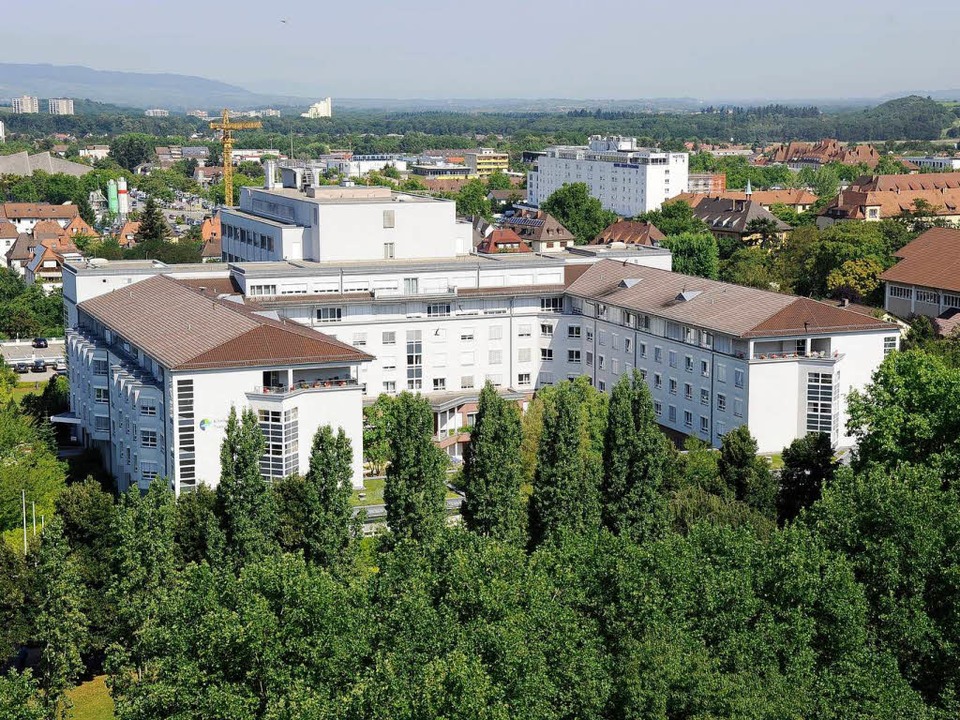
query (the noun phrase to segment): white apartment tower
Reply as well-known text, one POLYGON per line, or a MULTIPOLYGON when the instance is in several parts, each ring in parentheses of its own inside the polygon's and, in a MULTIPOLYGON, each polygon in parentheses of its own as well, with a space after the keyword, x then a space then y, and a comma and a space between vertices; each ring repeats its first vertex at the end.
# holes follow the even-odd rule
POLYGON ((306 112, 301 114, 301 117, 309 118, 313 119, 331 117, 332 115, 332 97, 327 97, 311 105, 306 112))
POLYGON ((12 108, 14 113, 23 114, 31 114, 39 112, 39 101, 38 97, 25 95, 20 97, 16 97, 12 99, 12 108))
POLYGON ((70 98, 52 98, 48 100, 48 113, 52 115, 74 115, 74 100, 70 98))
POLYGON ((599 199, 605 208, 628 218, 658 208, 667 199, 687 190, 688 178, 688 154, 684 152, 670 152, 638 147, 635 138, 591 136, 588 146, 557 146, 548 148, 528 174, 528 203, 537 206, 565 184, 586 183, 591 195, 599 199))

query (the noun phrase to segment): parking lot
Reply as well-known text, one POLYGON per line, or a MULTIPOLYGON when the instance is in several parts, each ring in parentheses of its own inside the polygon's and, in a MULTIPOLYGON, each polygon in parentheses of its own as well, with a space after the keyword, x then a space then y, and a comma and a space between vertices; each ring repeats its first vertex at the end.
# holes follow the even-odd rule
POLYGON ((0 344, 0 351, 6 364, 12 366, 20 362, 26 363, 30 370, 26 373, 17 374, 21 383, 33 382, 44 383, 55 373, 53 366, 58 362, 64 362, 64 345, 62 340, 48 340, 48 348, 33 348, 32 339, 19 341, 11 341, 0 344), (32 371, 33 363, 39 359, 45 362, 45 371, 41 373, 32 371))

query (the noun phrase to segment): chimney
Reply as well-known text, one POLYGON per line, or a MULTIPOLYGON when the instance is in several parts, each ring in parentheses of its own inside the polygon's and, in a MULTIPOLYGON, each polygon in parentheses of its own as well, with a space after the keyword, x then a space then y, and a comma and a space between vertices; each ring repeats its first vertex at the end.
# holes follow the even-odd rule
POLYGON ((264 188, 269 190, 275 188, 276 180, 276 162, 273 160, 267 160, 263 162, 264 174, 264 188))
POLYGON ((849 306, 849 298, 845 297, 841 299, 841 307, 845 308, 849 306))

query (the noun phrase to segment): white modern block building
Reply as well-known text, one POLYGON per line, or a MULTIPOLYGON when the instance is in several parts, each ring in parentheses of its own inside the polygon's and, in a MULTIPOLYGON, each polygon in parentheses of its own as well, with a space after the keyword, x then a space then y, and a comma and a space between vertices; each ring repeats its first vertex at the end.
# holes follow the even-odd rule
POLYGON ((537 207, 564 184, 585 183, 593 197, 598 198, 605 208, 623 216, 628 217, 659 208, 664 201, 688 189, 688 152, 670 152, 638 147, 635 138, 591 136, 588 146, 559 146, 547 148, 544 155, 537 159, 535 167, 528 174, 528 203, 537 207))
POLYGON ((343 428, 353 444, 354 484, 362 484, 362 395, 358 380, 360 366, 372 359, 365 353, 296 323, 286 322, 239 303, 221 299, 171 277, 156 275, 78 303, 75 322, 67 335, 71 412, 56 419, 76 426, 79 440, 100 450, 121 491, 135 485, 144 490, 157 475, 168 478, 175 493, 192 490, 200 482, 214 487, 220 479, 220 449, 230 408, 254 410, 267 442, 260 472, 271 480, 307 470, 313 434, 324 423, 343 428))
POLYGON ((48 113, 52 115, 74 115, 74 100, 71 98, 50 98, 48 101, 48 113))
POLYGON ((39 113, 39 98, 35 96, 29 96, 26 95, 12 98, 12 112, 19 114, 30 114, 39 113))

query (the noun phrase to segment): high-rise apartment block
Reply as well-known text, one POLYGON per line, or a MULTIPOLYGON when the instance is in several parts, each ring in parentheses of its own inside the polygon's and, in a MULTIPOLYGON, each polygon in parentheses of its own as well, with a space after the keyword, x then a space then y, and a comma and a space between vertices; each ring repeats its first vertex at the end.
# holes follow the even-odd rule
POLYGON ((25 95, 20 97, 16 97, 12 99, 12 108, 14 113, 23 114, 31 114, 39 112, 39 101, 38 97, 25 95))
POLYGON ((74 100, 70 98, 52 98, 48 100, 48 113, 52 115, 74 115, 74 100))

